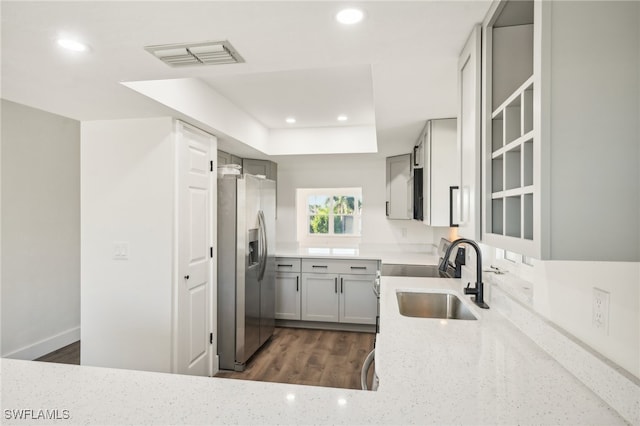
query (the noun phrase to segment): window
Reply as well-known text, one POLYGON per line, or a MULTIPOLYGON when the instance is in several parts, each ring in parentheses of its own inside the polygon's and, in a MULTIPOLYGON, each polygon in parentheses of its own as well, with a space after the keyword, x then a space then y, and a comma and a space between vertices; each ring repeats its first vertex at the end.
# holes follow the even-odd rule
POLYGON ((362 205, 361 188, 334 188, 330 189, 298 189, 299 200, 303 202, 304 213, 304 220, 306 224, 306 235, 311 237, 318 236, 343 236, 358 237, 361 233, 361 223, 362 205))

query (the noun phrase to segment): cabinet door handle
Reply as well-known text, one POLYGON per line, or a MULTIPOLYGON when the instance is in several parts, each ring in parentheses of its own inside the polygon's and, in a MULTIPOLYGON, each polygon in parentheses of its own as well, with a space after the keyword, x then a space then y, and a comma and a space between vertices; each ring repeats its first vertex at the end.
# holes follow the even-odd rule
POLYGON ((453 195, 455 190, 457 190, 460 188, 457 186, 450 186, 449 189, 449 217, 450 227, 457 227, 460 225, 454 223, 454 197, 453 195))
POLYGON ((188 275, 187 275, 183 277, 185 278, 183 279, 187 280, 191 277, 188 275))
POLYGON ((326 265, 312 265, 312 268, 321 268, 325 269, 329 267, 326 265))
POLYGON ((338 278, 336 276, 335 281, 334 290, 337 295, 338 290, 337 289, 337 282, 338 278))
POLYGON ((355 270, 365 270, 368 268, 365 266, 351 266, 350 269, 355 270))
POLYGON ((296 291, 299 292, 299 276, 296 276, 296 291))
POLYGON ((417 151, 419 147, 418 146, 414 146, 413 151, 414 167, 420 166, 419 165, 417 158, 417 151))
POLYGON ((281 267, 288 267, 292 268, 294 266, 291 264, 279 264, 276 266, 281 267))
POLYGON ((387 200, 385 209, 386 213, 387 218, 389 215, 389 200, 388 202, 387 200))
POLYGON ((343 293, 343 278, 341 277, 340 292, 341 293, 343 293))

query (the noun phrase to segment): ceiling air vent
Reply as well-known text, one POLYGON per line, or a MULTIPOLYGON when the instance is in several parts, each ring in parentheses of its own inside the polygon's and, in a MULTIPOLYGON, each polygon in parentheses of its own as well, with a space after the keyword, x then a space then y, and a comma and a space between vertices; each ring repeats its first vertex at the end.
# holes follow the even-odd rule
POLYGON ((245 62, 242 58, 227 40, 223 41, 215 41, 195 43, 189 43, 165 45, 146 46, 145 49, 156 57, 170 66, 175 67, 194 65, 207 65, 230 64, 245 62))

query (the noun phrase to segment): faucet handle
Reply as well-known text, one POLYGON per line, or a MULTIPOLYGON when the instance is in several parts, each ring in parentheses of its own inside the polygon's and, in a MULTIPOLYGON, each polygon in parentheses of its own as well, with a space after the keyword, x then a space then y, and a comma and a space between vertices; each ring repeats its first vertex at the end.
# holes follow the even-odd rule
POLYGON ((478 295, 478 289, 476 288, 470 288, 470 282, 469 282, 464 290, 464 294, 478 295))

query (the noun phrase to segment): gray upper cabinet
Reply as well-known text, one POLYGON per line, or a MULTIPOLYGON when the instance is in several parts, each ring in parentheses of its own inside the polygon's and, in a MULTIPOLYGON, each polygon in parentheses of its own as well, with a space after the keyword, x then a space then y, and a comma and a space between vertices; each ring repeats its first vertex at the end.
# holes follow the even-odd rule
POLYGON ((637 35, 640 12, 639 2, 584 2, 501 1, 493 3, 483 24, 482 45, 482 218, 482 240, 487 244, 541 259, 599 261, 640 261, 640 198, 638 156, 640 130, 638 126, 640 82, 640 40, 637 35))
POLYGON ((456 118, 450 119, 436 119, 428 120, 420 137, 422 148, 417 151, 422 157, 419 162, 423 165, 423 196, 422 200, 423 220, 424 224, 434 227, 447 227, 455 225, 455 204, 453 199, 457 197, 458 167, 456 143, 456 118))
POLYGON ((217 154, 218 164, 219 165, 233 164, 242 165, 242 158, 236 156, 232 154, 222 151, 218 150, 217 154))
POLYGON ((274 162, 266 160, 250 159, 244 159, 242 161, 243 173, 255 175, 262 175, 271 180, 277 181, 277 164, 274 162))
POLYGON ((223 165, 230 164, 231 162, 231 156, 229 153, 222 151, 218 150, 217 153, 217 157, 218 165, 223 165))
POLYGON ((481 85, 481 25, 476 25, 472 31, 459 58, 458 67, 458 110, 457 131, 458 181, 459 188, 456 201, 458 209, 455 219, 458 226, 458 236, 480 241, 481 222, 480 220, 481 204, 481 85))
POLYGON ((412 193, 413 191, 411 177, 411 163, 412 159, 410 153, 396 156, 386 158, 386 215, 388 219, 412 219, 413 215, 412 208, 412 193))

